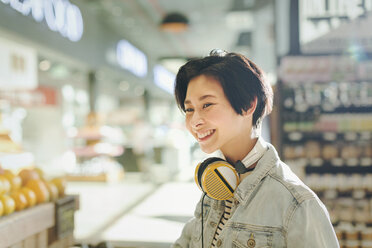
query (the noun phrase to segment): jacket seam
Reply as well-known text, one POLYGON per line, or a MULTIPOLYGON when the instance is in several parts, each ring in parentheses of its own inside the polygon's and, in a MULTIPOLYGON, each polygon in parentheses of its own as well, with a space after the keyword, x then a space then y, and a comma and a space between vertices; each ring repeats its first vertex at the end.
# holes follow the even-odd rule
POLYGON ((269 176, 274 179, 285 187, 295 200, 300 204, 304 201, 308 199, 315 199, 314 195, 310 192, 305 192, 304 194, 300 194, 298 197, 294 192, 291 192, 296 190, 290 187, 285 183, 279 177, 274 174, 270 173, 268 173, 269 176))
POLYGON ((271 169, 272 169, 276 162, 276 159, 271 157, 269 161, 266 161, 261 158, 258 162, 258 164, 264 163, 268 163, 267 168, 261 171, 260 172, 253 181, 253 182, 248 185, 248 191, 242 190, 238 187, 237 194, 235 194, 240 202, 247 203, 248 199, 252 193, 262 181, 269 173, 271 169))
POLYGON ((290 222, 291 222, 294 215, 297 210, 300 206, 302 204, 294 204, 294 203, 293 201, 290 211, 289 209, 290 213, 289 212, 288 217, 286 223, 284 224, 285 240, 286 245, 287 247, 288 234, 288 230, 290 222))

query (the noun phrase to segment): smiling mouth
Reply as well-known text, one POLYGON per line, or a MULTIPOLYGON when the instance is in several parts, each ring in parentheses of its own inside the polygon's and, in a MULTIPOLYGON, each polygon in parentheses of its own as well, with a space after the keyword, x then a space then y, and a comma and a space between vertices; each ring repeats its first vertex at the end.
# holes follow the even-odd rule
POLYGON ((197 138, 200 143, 200 141, 204 141, 206 140, 214 134, 216 130, 214 129, 210 130, 209 130, 203 133, 197 133, 197 138))

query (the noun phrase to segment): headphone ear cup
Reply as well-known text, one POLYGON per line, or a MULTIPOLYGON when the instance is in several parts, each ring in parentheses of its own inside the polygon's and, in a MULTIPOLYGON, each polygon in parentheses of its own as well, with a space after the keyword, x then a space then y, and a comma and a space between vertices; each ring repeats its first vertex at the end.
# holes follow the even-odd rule
POLYGON ((198 164, 195 169, 195 173, 194 178, 195 182, 201 191, 203 191, 200 181, 198 179, 198 175, 200 168, 200 167, 202 163, 198 163, 198 164))
POLYGON ((208 166, 209 165, 214 162, 219 161, 224 161, 223 159, 216 157, 212 157, 205 159, 203 162, 198 164, 195 171, 195 179, 196 183, 200 189, 204 192, 203 187, 201 181, 202 176, 205 170, 208 166))
POLYGON ((239 183, 239 176, 232 165, 223 160, 221 161, 215 161, 209 164, 205 169, 200 180, 201 187, 206 194, 210 197, 217 200, 226 200, 232 198, 237 187, 239 183))

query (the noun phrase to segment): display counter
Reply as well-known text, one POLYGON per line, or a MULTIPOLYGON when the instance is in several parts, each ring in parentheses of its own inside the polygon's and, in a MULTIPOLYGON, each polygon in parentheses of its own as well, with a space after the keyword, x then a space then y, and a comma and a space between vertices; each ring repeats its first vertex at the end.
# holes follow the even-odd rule
POLYGON ((67 248, 74 244, 73 229, 74 231, 74 213, 79 207, 78 196, 66 196, 54 202, 44 203, 28 209, 13 213, 7 216, 0 217, 0 247, 6 248, 11 247, 24 248, 28 247, 47 248, 67 248))

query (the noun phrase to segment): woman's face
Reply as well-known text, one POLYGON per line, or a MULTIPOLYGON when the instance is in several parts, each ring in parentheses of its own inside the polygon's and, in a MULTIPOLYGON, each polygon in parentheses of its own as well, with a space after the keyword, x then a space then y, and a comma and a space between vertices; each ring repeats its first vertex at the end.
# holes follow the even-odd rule
POLYGON ((247 135, 250 136, 252 118, 251 114, 244 113, 240 115, 235 112, 227 98, 219 81, 210 76, 200 75, 189 82, 184 104, 186 112, 186 127, 198 142, 202 150, 207 153, 211 153, 219 149, 222 151, 225 156, 239 149, 247 135))

